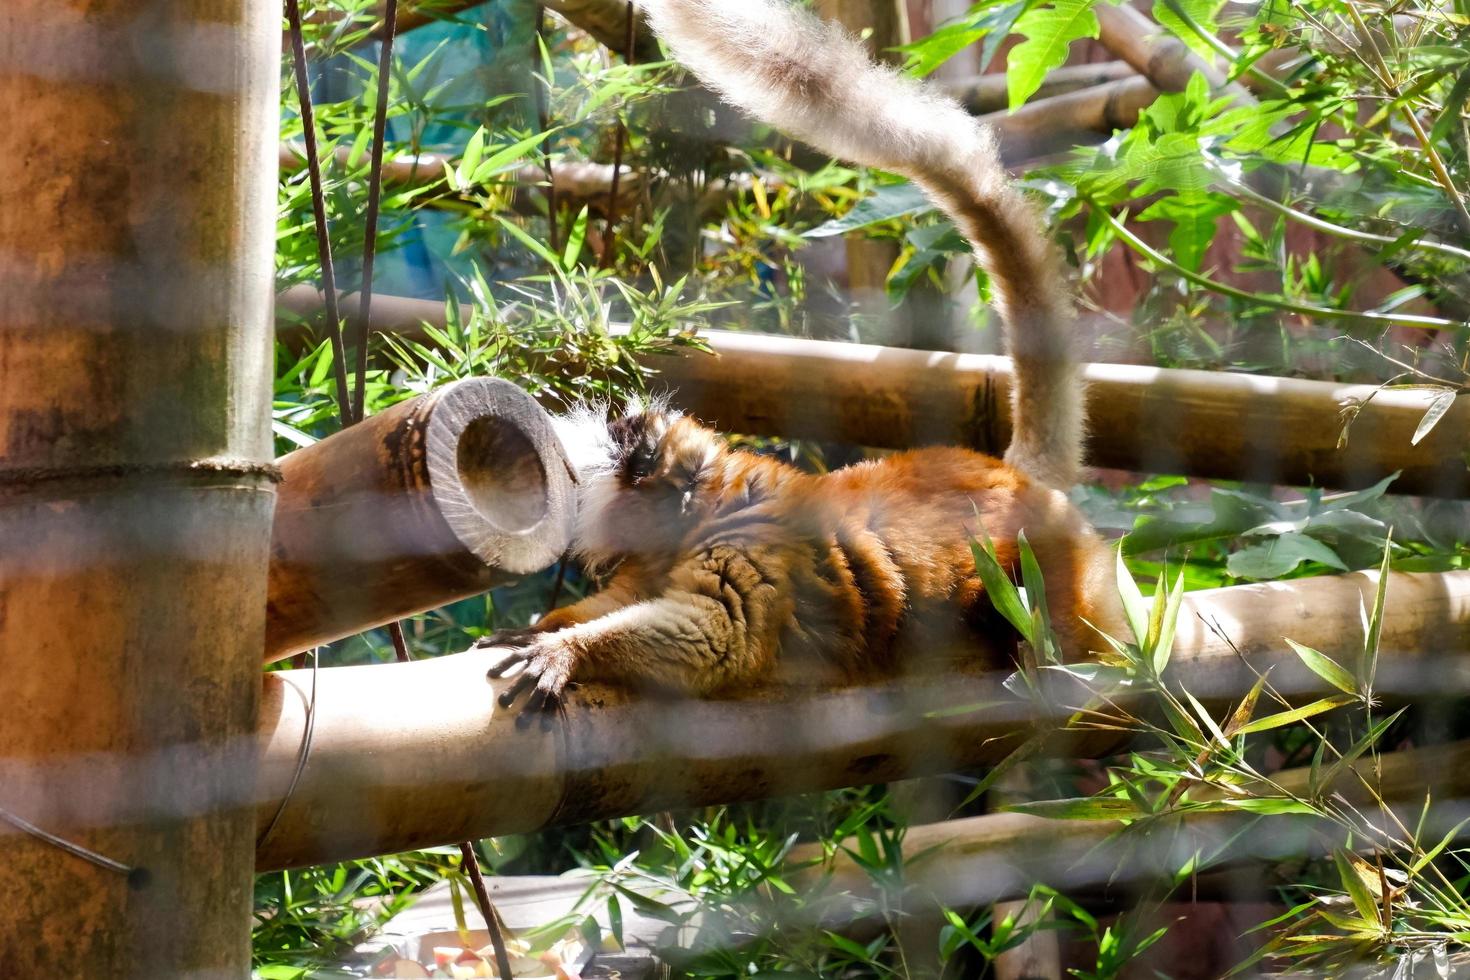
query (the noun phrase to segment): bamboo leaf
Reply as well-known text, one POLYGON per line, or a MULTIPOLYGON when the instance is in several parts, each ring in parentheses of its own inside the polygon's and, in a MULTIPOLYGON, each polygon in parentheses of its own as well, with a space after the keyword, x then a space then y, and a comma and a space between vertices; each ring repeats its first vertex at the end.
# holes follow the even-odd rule
POLYGON ((1287 642, 1306 666, 1322 679, 1348 694, 1357 694, 1359 690, 1356 681, 1350 672, 1320 652, 1286 637, 1287 642))
POLYGON ((1389 577, 1392 537, 1391 532, 1384 542, 1383 554, 1380 562, 1378 579, 1373 608, 1369 616, 1362 656, 1358 670, 1360 683, 1364 693, 1371 696, 1376 678, 1376 668, 1379 652, 1384 608, 1389 577))
POLYGON ((1122 548, 1117 552, 1116 569, 1117 584, 1126 619, 1137 643, 1141 646, 1145 643, 1147 636, 1148 615, 1141 592, 1124 562, 1122 548))
POLYGON ((1334 861, 1345 890, 1351 899, 1360 916, 1369 923, 1377 923, 1378 919, 1377 905, 1371 891, 1353 862, 1350 854, 1338 847, 1334 852, 1334 861))
POLYGON ((1032 626, 1029 612, 1005 569, 999 564, 988 536, 978 540, 972 537, 970 546, 977 573, 993 605, 1017 630, 1028 644, 1033 642, 1032 626))
POLYGON ((1350 766, 1382 737, 1383 733, 1402 715, 1405 709, 1401 709, 1371 725, 1366 733, 1345 753, 1329 767, 1322 775, 1320 783, 1314 783, 1319 788, 1329 788, 1343 771, 1350 766))
POLYGON ((1056 800, 1040 801, 1010 805, 1002 808, 1007 811, 1023 813, 1055 819, 1082 820, 1105 819, 1125 819, 1147 815, 1132 800, 1115 797, 1084 797, 1056 800))
POLYGON ((1450 829, 1437 845, 1419 857, 1411 866, 1409 870, 1411 875, 1417 874, 1430 862, 1436 858, 1450 843, 1458 837, 1465 826, 1470 823, 1470 818, 1466 818, 1450 829))
POLYGON ((1235 734, 1248 734, 1282 727, 1357 701, 1356 696, 1335 695, 1300 707, 1261 718, 1240 727, 1235 734))
POLYGON ((1163 577, 1161 572, 1160 581, 1160 589, 1154 600, 1155 608, 1164 603, 1164 610, 1159 619, 1160 625, 1154 640, 1153 659, 1155 673, 1161 676, 1170 661, 1176 628, 1184 592, 1184 574, 1181 570, 1165 600, 1162 594, 1163 577))
POLYGON ((1226 726, 1225 731, 1227 735, 1232 737, 1237 734, 1242 727, 1249 722, 1270 673, 1269 669, 1259 676, 1251 689, 1236 708, 1226 726))
POLYGON ((1457 392, 1451 390, 1440 393, 1431 403, 1418 425, 1411 439, 1411 445, 1416 445, 1429 434, 1444 417, 1453 405, 1457 396, 1457 392))

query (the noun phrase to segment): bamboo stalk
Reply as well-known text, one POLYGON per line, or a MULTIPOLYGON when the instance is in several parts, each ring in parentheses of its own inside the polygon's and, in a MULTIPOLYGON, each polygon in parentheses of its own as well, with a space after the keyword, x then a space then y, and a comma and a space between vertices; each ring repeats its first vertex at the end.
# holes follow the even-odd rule
MULTIPOLYGON (((1054 70, 1045 77, 1033 98, 1037 101, 1130 78, 1135 75, 1134 68, 1122 61, 1064 66, 1054 70)), ((1009 104, 1008 81, 1006 73, 984 73, 940 81, 939 86, 973 113, 979 115, 1007 111, 1009 104)))
MULTIPOLYGON (((1001 690, 998 676, 963 672, 869 688, 799 691, 758 689, 733 700, 644 700, 625 690, 588 685, 574 692, 549 731, 517 730, 514 714, 498 707, 494 696, 504 683, 485 679, 493 652, 473 651, 427 662, 323 669, 316 681, 314 733, 299 783, 257 858, 258 869, 279 868, 672 808, 753 799, 892 779, 995 762, 1011 750, 1034 719, 1026 707, 1001 690), (984 708, 948 713, 938 710, 968 705, 984 708)), ((1186 599, 1172 665, 1177 681, 1211 704, 1239 696, 1255 679, 1250 669, 1276 665, 1272 684, 1290 696, 1317 692, 1323 683, 1283 650, 1283 634, 1331 653, 1359 642, 1361 605, 1375 590, 1376 574, 1357 574, 1195 593, 1186 599), (1218 621, 1243 655, 1201 623, 1218 621)), ((1378 688, 1385 696, 1424 689, 1450 692, 1470 685, 1470 666, 1456 653, 1437 661, 1432 654, 1470 647, 1470 572, 1396 575, 1388 592, 1378 688)), ((264 765, 257 796, 263 825, 277 812, 302 748, 310 672, 284 671, 266 675, 261 736, 264 765)), ((1103 753, 1115 745, 1107 733, 1057 742, 1056 749, 1075 756, 1103 753)))
POLYGON ((236 790, 255 781, 249 735, 256 728, 269 528, 272 504, 270 288, 274 234, 280 10, 245 0, 180 0, 146 7, 113 0, 78 5, 23 0, 0 5, 0 189, 0 656, 6 707, 0 718, 0 858, 9 883, 0 927, 0 976, 246 976, 249 969, 253 812, 236 790))
MULTIPOLYGON (((1470 497, 1470 472, 1462 460, 1470 447, 1470 400, 1458 399, 1443 420, 1416 447, 1410 441, 1436 393, 1416 390, 1377 390, 1373 386, 1204 371, 1093 363, 1084 368, 1090 415, 1089 463, 1100 467, 1281 484, 1349 488, 1368 486, 1398 471, 1394 492, 1450 498, 1470 497), (1344 414, 1356 413, 1341 447, 1344 414)), ((817 439, 880 448, 936 444, 965 445, 998 455, 1009 441, 1008 389, 1012 363, 1005 357, 933 352, 725 331, 706 331, 703 336, 718 357, 695 352, 649 358, 679 408, 725 431, 755 435, 817 439)), ((421 323, 443 324, 443 303, 385 298, 381 316, 375 300, 372 329, 422 338, 421 323)), ((279 297, 280 307, 306 319, 320 309, 320 295, 299 286, 279 297)))
POLYGON ((1099 40, 1107 49, 1149 80, 1161 91, 1174 92, 1184 91, 1191 76, 1197 72, 1204 76, 1212 89, 1220 90, 1230 84, 1223 74, 1192 51, 1181 41, 1169 34, 1142 12, 1130 6, 1099 5, 1094 10, 1100 29, 1099 40))
POLYGON ((512 578, 548 566, 566 549, 573 513, 570 478, 548 417, 530 397, 507 381, 471 378, 399 404, 280 460, 283 478, 272 535, 265 655, 266 662, 483 591, 512 578))
MULTIPOLYGON (((1367 486, 1397 471, 1394 492, 1455 498, 1470 495, 1470 473, 1462 459, 1470 446, 1470 400, 1457 400, 1446 418, 1415 447, 1410 441, 1435 392, 1212 372, 1094 363, 1085 367, 1090 420, 1089 463, 1102 467, 1283 484, 1351 488, 1367 486), (1344 412, 1357 411, 1345 445, 1338 447, 1344 412)), ((894 448, 933 443, 966 445, 997 454, 1009 440, 1008 399, 1011 363, 1003 357, 928 352, 710 330, 705 337, 719 357, 693 353, 649 361, 672 390, 677 406, 726 431, 894 448)))

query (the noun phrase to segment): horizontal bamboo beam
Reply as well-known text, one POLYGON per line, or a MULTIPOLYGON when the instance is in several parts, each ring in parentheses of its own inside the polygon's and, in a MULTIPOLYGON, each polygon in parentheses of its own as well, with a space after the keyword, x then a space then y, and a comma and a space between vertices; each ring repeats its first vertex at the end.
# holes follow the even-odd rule
POLYGON ((545 568, 563 552, 569 539, 574 504, 568 471, 547 415, 530 396, 506 381, 470 378, 401 403, 280 460, 282 477, 272 534, 265 655, 269 661, 491 588, 514 576, 545 568))
MULTIPOLYGON (((1025 896, 1038 882, 1074 891, 1097 885, 1124 886, 1134 882, 1171 877, 1196 851, 1213 856, 1211 867, 1253 860, 1320 854, 1324 846, 1321 825, 1299 821, 1274 821, 1271 834, 1237 835, 1251 818, 1248 814, 1190 813, 1145 843, 1135 833, 1117 842, 1111 840, 1122 828, 1116 820, 1059 820, 1019 813, 1000 813, 908 827, 901 842, 905 871, 904 912, 919 913, 919 906, 974 906, 1025 896)), ((1428 790, 1439 807, 1439 820, 1423 829, 1424 836, 1434 841, 1463 816, 1459 802, 1470 796, 1470 741, 1389 753, 1378 758, 1362 757, 1352 767, 1385 801, 1412 803, 1416 812, 1428 790)), ((797 872, 792 884, 825 880, 827 889, 850 894, 856 901, 878 897, 873 879, 851 855, 856 842, 847 842, 828 862, 797 872)), ((1344 771, 1333 784, 1336 790, 1372 817, 1377 805, 1356 776, 1344 771)), ((1271 778, 1289 793, 1307 792, 1309 766, 1275 773, 1271 778)), ((804 844, 792 849, 787 862, 793 866, 824 858, 820 845, 804 844)), ((1196 793, 1196 800, 1215 797, 1196 793)))
MULTIPOLYGON (((558 199, 575 210, 586 204, 597 211, 605 210, 610 199, 613 165, 574 160, 557 162, 552 171, 552 182, 558 199)), ((424 187, 443 182, 447 168, 456 166, 456 159, 446 154, 426 152, 385 159, 382 172, 385 183, 393 186, 424 187)), ((535 198, 543 194, 547 181, 546 171, 540 166, 527 165, 496 177, 514 189, 513 206, 518 212, 533 213, 540 208, 535 198)), ((277 154, 281 173, 297 173, 305 167, 304 148, 288 141, 280 146, 277 154)), ((624 165, 619 178, 620 195, 638 193, 647 176, 624 165)), ((339 166, 347 166, 354 152, 351 146, 337 146, 334 155, 339 166)), ((452 192, 446 183, 444 193, 452 192)))
MULTIPOLYGON (((1417 390, 1377 390, 1371 386, 1215 372, 1094 363, 1085 367, 1090 420, 1089 462, 1100 467, 1281 484, 1350 488, 1364 487, 1398 471, 1394 492, 1452 498, 1470 497, 1470 471, 1463 460, 1470 449, 1470 399, 1458 399, 1434 430, 1415 447, 1410 440, 1436 394, 1417 390), (1356 411, 1347 442, 1339 447, 1344 413, 1356 411)), ((725 331, 706 331, 703 335, 718 357, 693 351, 650 358, 678 407, 725 431, 788 438, 809 438, 882 448, 954 443, 996 453, 1008 443, 1011 362, 1004 357, 933 352, 725 331)), ((422 323, 443 324, 444 304, 379 296, 374 300, 372 330, 422 337, 422 323)), ((321 296, 311 287, 297 287, 278 296, 278 311, 289 311, 296 326, 320 314, 321 296)), ((343 309, 352 310, 355 298, 346 296, 343 309)))
MULTIPOLYGON (((936 79, 930 83, 948 93, 973 114, 980 115, 1005 112, 1009 107, 1008 77, 1003 71, 953 79, 936 79)), ((1032 98, 1040 100, 1127 79, 1135 75, 1134 68, 1122 61, 1063 66, 1047 74, 1032 98)))
MULTIPOLYGON (((1353 488, 1369 485, 1399 470, 1394 492, 1455 498, 1470 495, 1470 474, 1463 459, 1470 448, 1470 399, 1458 399, 1438 426, 1415 447, 1410 440, 1436 393, 1416 390, 1376 390, 1374 386, 1114 364, 1086 365, 1090 435, 1087 457, 1092 465, 1130 470, 1295 485, 1353 488), (1344 412, 1357 411, 1345 445, 1339 446, 1344 412)), ((680 407, 724 431, 835 441, 889 449, 934 443, 961 444, 996 453, 1008 443, 1011 361, 995 356, 941 353, 710 330, 703 335, 719 357, 693 353, 650 360, 680 407)))
MULTIPOLYGON (((888 780, 994 762, 1008 752, 1034 718, 1000 687, 998 676, 957 673, 871 688, 806 691, 757 690, 733 700, 643 699, 617 688, 585 686, 574 692, 549 730, 518 729, 513 714, 497 706, 494 694, 507 683, 485 679, 492 653, 475 651, 434 660, 373 666, 266 674, 261 723, 262 775, 257 794, 261 827, 275 825, 257 853, 259 870, 308 864, 675 807, 730 802, 888 780), (316 711, 310 745, 297 785, 282 809, 308 729, 305 710, 314 684, 316 711), (970 705, 984 708, 954 713, 939 710, 970 705)), ((1194 593, 1185 600, 1172 671, 1196 695, 1216 703, 1246 689, 1255 679, 1249 668, 1277 664, 1272 683, 1290 695, 1318 691, 1322 683, 1282 651, 1284 634, 1332 653, 1359 643, 1361 604, 1372 599, 1376 574, 1356 574, 1194 593), (1231 642, 1212 632, 1205 623, 1217 623, 1231 642)), ((1387 595, 1379 689, 1386 694, 1470 689, 1470 666, 1458 652, 1470 647, 1470 572, 1396 575, 1387 595)), ((1058 742, 1058 749, 1073 755, 1098 754, 1113 746, 1109 738, 1058 742)))

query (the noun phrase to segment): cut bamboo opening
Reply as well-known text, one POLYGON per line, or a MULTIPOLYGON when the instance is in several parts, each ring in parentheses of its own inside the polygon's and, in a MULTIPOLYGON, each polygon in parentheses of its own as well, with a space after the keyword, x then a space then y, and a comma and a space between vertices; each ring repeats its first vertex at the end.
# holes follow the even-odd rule
MULTIPOLYGON (((262 726, 263 776, 257 793, 262 827, 281 815, 258 854, 259 869, 300 865, 672 808, 752 799, 882 781, 995 762, 1011 750, 1035 718, 988 674, 914 678, 884 686, 831 690, 755 690, 737 700, 640 699, 634 691, 587 686, 575 691, 548 730, 518 729, 514 713, 498 707, 494 696, 504 683, 485 679, 493 651, 472 652, 417 663, 323 669, 316 679, 314 732, 299 781, 282 811, 280 806, 301 754, 313 681, 310 671, 285 671, 266 675, 262 726)), ((1359 644, 1362 604, 1372 600, 1377 574, 1356 573, 1287 583, 1212 590, 1187 596, 1171 668, 1180 682, 1210 704, 1238 698, 1256 679, 1252 670, 1274 665, 1273 686, 1291 696, 1320 692, 1323 683, 1284 651, 1283 635, 1331 653, 1359 644)), ((1388 591, 1378 688, 1386 696, 1470 688, 1470 666, 1458 652, 1470 647, 1470 572, 1396 575, 1388 591)), ((1058 741, 1056 749, 1071 755, 1099 754, 1115 744, 1105 736, 1058 741)))
POLYGON ((507 381, 470 378, 397 405, 313 445, 291 453, 280 461, 283 477, 272 536, 265 656, 268 661, 486 590, 513 577, 545 568, 566 549, 574 513, 571 478, 548 416, 529 396, 507 381))

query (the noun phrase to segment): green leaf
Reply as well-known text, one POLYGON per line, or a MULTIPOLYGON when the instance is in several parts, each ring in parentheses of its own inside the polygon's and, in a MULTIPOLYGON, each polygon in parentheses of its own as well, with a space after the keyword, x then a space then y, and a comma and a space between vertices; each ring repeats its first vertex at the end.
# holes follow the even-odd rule
POLYGON ((941 26, 925 37, 898 49, 908 55, 907 71, 919 77, 927 76, 960 51, 979 41, 984 40, 977 62, 982 68, 990 62, 996 48, 1010 34, 1015 21, 1029 4, 1031 0, 1018 0, 1018 2, 987 8, 977 6, 965 15, 941 26))
POLYGON ((470 183, 475 184, 482 184, 517 165, 527 153, 555 132, 554 128, 527 137, 497 150, 480 161, 474 170, 470 183))
POLYGON ((855 941, 830 931, 824 931, 829 943, 835 948, 840 950, 849 956, 863 963, 868 963, 872 961, 873 955, 868 949, 855 941))
POLYGON ((504 216, 497 214, 493 216, 503 229, 514 237, 547 263, 553 269, 559 268, 559 257, 544 244, 540 242, 504 216))
POLYGON ((1470 822, 1470 818, 1466 818, 1457 824, 1448 831, 1439 843, 1419 857, 1410 867, 1409 871, 1410 875, 1416 874, 1435 858, 1453 841, 1458 837, 1460 833, 1470 822))
POLYGON ((1389 580, 1389 570, 1392 544, 1391 537, 1384 540, 1384 548, 1378 572, 1378 578, 1373 608, 1369 614, 1362 656, 1358 671, 1363 691, 1371 697, 1376 677, 1376 666, 1379 654, 1384 608, 1389 580))
POLYGON ((862 200, 841 218, 830 220, 806 232, 803 237, 810 238, 828 237, 842 234, 895 218, 933 210, 933 206, 915 184, 905 182, 880 187, 870 195, 862 200))
MULTIPOLYGON (((1304 801, 1281 797, 1240 797, 1225 799, 1217 802, 1226 809, 1266 815, 1291 814, 1316 815, 1320 812, 1304 801)), ((1216 809, 1213 803, 1209 809, 1216 809)))
POLYGON ((1380 739, 1384 732, 1408 709, 1404 708, 1374 723, 1364 735, 1345 753, 1328 768, 1313 785, 1318 792, 1323 788, 1332 786, 1339 775, 1380 739))
POLYGON ((1359 691, 1358 686, 1351 673, 1320 652, 1286 637, 1287 642, 1306 666, 1319 677, 1348 694, 1356 695, 1359 691))
POLYGON ((1216 33, 1215 20, 1224 0, 1156 0, 1153 9, 1154 19, 1209 64, 1214 64, 1216 52, 1188 22, 1191 21, 1202 29, 1211 33, 1216 33))
MULTIPOLYGON (((1161 676, 1169 663, 1184 592, 1184 575, 1182 570, 1177 577, 1173 588, 1166 597, 1156 595, 1154 601, 1156 608, 1164 603, 1164 610, 1159 620, 1159 625, 1152 654, 1155 673, 1161 676)), ((1163 580, 1161 573, 1160 583, 1162 586, 1163 580)))
POLYGON ((1029 644, 1033 641, 1031 617, 1007 571, 1001 566, 995 556, 991 542, 986 537, 980 540, 971 538, 970 546, 977 573, 992 604, 1021 635, 1029 644))
POLYGON ((1132 800, 1115 797, 1084 797, 1056 800, 1040 801, 1010 805, 1001 808, 1008 811, 1023 813, 1054 819, 1082 820, 1101 819, 1126 819, 1147 815, 1132 800))
POLYGON ((1263 731, 1285 726, 1345 705, 1353 703, 1358 699, 1354 696, 1342 695, 1334 695, 1300 707, 1261 718, 1241 726, 1234 734, 1246 734, 1263 731))
MULTIPOLYGON (((1035 641, 1043 642, 1050 623, 1046 601, 1044 580, 1036 558, 1022 529, 1018 534, 1018 547, 1023 586, 1026 590, 1027 602, 1032 612, 1033 636, 1035 641)), ((1050 654, 1049 644, 1043 643, 1048 650, 1038 650, 1039 654, 1046 655, 1050 654)))
POLYGON ((562 268, 569 270, 574 268, 582 250, 587 232, 590 206, 584 205, 570 231, 562 257, 562 268))
POLYGON ((1174 260, 1192 272, 1199 272, 1207 249, 1217 236, 1218 218, 1239 208, 1234 200, 1219 196, 1182 195, 1175 194, 1155 201, 1137 215, 1139 221, 1162 220, 1174 223, 1169 235, 1169 244, 1174 253, 1174 260))
POLYGON ((1303 533, 1291 532, 1264 543, 1245 548, 1230 555, 1226 567, 1230 574, 1238 577, 1261 580, 1279 578, 1293 571, 1305 561, 1315 561, 1336 569, 1347 570, 1347 565, 1329 546, 1303 533))
POLYGON ((1334 861, 1345 889, 1359 914, 1368 923, 1377 924, 1379 920, 1377 905, 1369 888, 1361 876, 1351 855, 1339 848, 1333 850, 1334 861))
POLYGON ((1122 548, 1117 552, 1116 567, 1116 575, 1118 588, 1126 619, 1137 643, 1142 647, 1146 642, 1148 631, 1148 614, 1141 592, 1124 562, 1122 548))
POLYGON ((469 139, 459 162, 453 172, 454 184, 457 189, 464 189, 471 186, 477 168, 482 160, 486 134, 485 128, 481 125, 469 139))
POLYGON ((1084 37, 1095 38, 1099 37, 1099 25, 1093 10, 1093 0, 1054 0, 1054 2, 1031 8, 1016 21, 1013 31, 1026 39, 1009 51, 1007 58, 1007 73, 1010 110, 1014 111, 1035 93, 1048 73, 1062 65, 1067 59, 1071 42, 1084 37))

